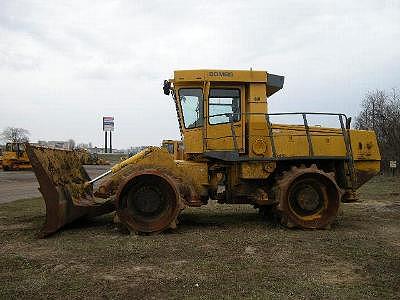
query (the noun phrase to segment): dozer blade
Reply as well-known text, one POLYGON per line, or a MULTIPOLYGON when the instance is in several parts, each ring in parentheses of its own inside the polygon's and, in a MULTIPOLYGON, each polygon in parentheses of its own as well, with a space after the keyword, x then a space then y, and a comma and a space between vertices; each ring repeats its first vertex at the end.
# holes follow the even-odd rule
POLYGON ((81 164, 79 157, 72 150, 61 150, 35 146, 27 144, 26 147, 29 158, 40 186, 39 190, 43 196, 46 206, 46 221, 38 236, 45 237, 55 232, 65 225, 71 223, 79 218, 96 216, 113 211, 115 208, 113 201, 109 200, 105 201, 94 197, 92 185, 87 183, 90 179, 87 173, 81 164))

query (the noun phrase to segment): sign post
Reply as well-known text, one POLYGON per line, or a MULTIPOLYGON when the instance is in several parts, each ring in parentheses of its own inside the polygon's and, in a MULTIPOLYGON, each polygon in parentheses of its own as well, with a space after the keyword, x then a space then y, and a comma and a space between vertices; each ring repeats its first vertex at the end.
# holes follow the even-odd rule
POLYGON ((108 150, 107 143, 108 140, 107 135, 107 131, 105 131, 105 144, 104 151, 106 154, 108 150))
POLYGON ((110 146, 109 153, 112 153, 112 131, 114 131, 114 117, 103 117, 103 130, 105 133, 105 145, 104 150, 105 148, 105 153, 108 153, 107 145, 108 135, 107 133, 109 132, 110 140, 110 146))
POLYGON ((396 175, 395 174, 395 171, 397 167, 397 161, 393 160, 392 160, 390 161, 389 162, 389 166, 392 172, 392 176, 396 175))
POLYGON ((110 138, 109 142, 110 146, 109 153, 112 153, 112 131, 110 131, 110 138))

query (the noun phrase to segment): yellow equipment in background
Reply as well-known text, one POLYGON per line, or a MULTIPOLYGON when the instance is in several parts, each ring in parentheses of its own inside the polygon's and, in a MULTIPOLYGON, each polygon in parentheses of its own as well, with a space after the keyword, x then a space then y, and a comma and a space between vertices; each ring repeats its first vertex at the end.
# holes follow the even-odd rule
POLYGON ((29 158, 26 152, 24 143, 7 143, 4 151, 2 157, 2 165, 4 171, 23 170, 28 170, 33 168, 30 163, 29 158))
POLYGON ((162 148, 166 149, 172 156, 174 160, 183 160, 184 158, 184 150, 183 143, 182 141, 172 140, 163 140, 162 143, 162 148))
POLYGON ((104 174, 91 180, 73 152, 30 146, 28 152, 46 202, 47 218, 40 236, 45 236, 56 231, 64 225, 84 216, 92 216, 115 210, 121 223, 134 233, 156 233, 177 226, 177 217, 184 208, 205 205, 210 198, 222 203, 252 205, 267 215, 275 215, 286 227, 313 228, 328 228, 335 219, 341 202, 354 200, 356 190, 380 170, 380 154, 374 131, 350 130, 350 119, 340 113, 268 113, 268 99, 283 87, 284 77, 263 71, 209 70, 175 71, 174 78, 164 82, 164 94, 173 96, 184 147, 182 153, 169 149, 171 144, 179 146, 179 142, 165 142, 162 148, 150 147, 123 161, 104 174), (336 121, 335 126, 324 127, 314 121, 317 117, 323 120, 332 119, 336 121), (292 125, 276 122, 276 118, 284 121, 297 116, 299 121, 292 125), (94 182, 102 180, 95 188, 94 182))

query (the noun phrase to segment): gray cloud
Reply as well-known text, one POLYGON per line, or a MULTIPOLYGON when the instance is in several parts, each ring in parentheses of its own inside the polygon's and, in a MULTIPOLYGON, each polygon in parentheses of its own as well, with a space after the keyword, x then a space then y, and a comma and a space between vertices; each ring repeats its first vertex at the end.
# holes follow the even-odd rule
POLYGON ((114 1, 102 0, 93 2, 79 1, 29 1, 3 0, 0 4, 0 102, 13 101, 21 105, 9 108, 8 114, 0 119, 0 128, 11 126, 25 127, 31 131, 33 139, 66 139, 72 137, 79 141, 91 141, 98 145, 102 144, 101 115, 114 115, 116 119, 115 145, 119 147, 143 144, 157 144, 164 138, 175 138, 179 136, 174 107, 170 99, 161 94, 161 81, 172 76, 173 69, 207 68, 264 69, 287 76, 284 90, 270 98, 270 109, 274 111, 341 111, 353 116, 357 111, 360 99, 369 89, 399 87, 400 69, 400 7, 398 1, 182 1, 114 1))

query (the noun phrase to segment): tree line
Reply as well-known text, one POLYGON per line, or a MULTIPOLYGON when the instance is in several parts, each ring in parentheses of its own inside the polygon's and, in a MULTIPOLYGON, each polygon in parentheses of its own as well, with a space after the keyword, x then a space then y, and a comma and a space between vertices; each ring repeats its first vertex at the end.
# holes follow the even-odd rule
POLYGON ((377 90, 368 92, 363 98, 361 104, 361 110, 356 118, 355 125, 356 129, 374 130, 376 134, 379 145, 382 158, 382 169, 387 171, 390 160, 394 160, 400 163, 400 92, 396 89, 392 89, 391 91, 377 90))

